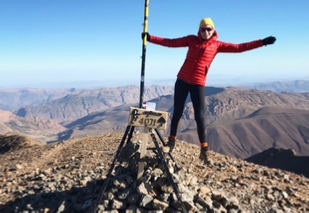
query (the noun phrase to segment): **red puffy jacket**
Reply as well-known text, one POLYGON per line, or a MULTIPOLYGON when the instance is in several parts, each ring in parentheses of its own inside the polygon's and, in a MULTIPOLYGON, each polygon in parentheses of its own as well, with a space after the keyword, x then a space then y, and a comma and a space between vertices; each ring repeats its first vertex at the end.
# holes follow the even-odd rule
POLYGON ((237 44, 223 42, 217 40, 218 36, 217 32, 215 31, 212 37, 204 42, 199 32, 198 36, 194 35, 189 35, 184 37, 172 39, 162 38, 155 36, 150 35, 149 42, 169 47, 188 47, 188 51, 184 62, 177 76, 179 78, 187 82, 192 84, 205 86, 206 78, 210 65, 214 58, 217 53, 222 52, 227 52, 234 53, 241 52, 249 50, 263 46, 262 40, 257 40, 245 43, 237 44))

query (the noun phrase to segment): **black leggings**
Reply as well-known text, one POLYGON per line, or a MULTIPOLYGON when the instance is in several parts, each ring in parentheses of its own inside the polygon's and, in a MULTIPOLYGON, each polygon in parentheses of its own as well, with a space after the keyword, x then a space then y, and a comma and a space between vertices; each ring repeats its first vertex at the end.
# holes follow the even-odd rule
POLYGON ((184 80, 177 79, 175 84, 174 101, 174 109, 173 116, 171 122, 171 124, 170 135, 175 136, 176 136, 177 132, 178 124, 183 113, 185 102, 188 95, 188 93, 190 93, 191 99, 193 104, 195 119, 197 126, 197 130, 200 142, 206 142, 206 130, 204 117, 205 105, 205 88, 204 86, 196 85, 189 84, 183 81, 184 80))

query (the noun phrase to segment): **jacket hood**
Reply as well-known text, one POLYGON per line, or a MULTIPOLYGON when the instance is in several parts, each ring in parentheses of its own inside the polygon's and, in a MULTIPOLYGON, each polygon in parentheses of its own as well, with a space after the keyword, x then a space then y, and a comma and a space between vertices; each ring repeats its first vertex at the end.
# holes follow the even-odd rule
MULTIPOLYGON (((217 40, 218 36, 218 34, 216 30, 214 30, 214 32, 211 38, 210 38, 206 41, 213 40, 217 40)), ((201 42, 205 42, 205 41, 202 37, 199 29, 198 31, 198 37, 201 42)))

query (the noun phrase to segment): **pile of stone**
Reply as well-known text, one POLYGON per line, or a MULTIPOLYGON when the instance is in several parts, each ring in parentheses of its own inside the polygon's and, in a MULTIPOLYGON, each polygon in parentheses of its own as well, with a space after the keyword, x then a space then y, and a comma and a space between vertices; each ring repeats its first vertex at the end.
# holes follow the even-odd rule
MULTIPOLYGON (((162 161, 159 157, 158 162, 145 162, 143 174, 138 180, 136 171, 137 165, 128 161, 118 165, 112 175, 99 203, 97 210, 98 213, 121 212, 131 213, 136 212, 150 212, 157 213, 164 212, 168 213, 179 212, 242 212, 236 197, 228 198, 223 194, 217 191, 211 191, 207 186, 201 186, 201 182, 197 177, 193 176, 185 169, 178 170, 171 158, 166 158, 166 161, 170 176, 168 174, 162 161), (173 188, 173 182, 177 188, 173 188)), ((126 144, 120 156, 121 159, 135 159, 139 154, 140 141, 126 144)), ((159 156, 156 150, 151 149, 146 153, 146 158, 154 159, 159 156)))

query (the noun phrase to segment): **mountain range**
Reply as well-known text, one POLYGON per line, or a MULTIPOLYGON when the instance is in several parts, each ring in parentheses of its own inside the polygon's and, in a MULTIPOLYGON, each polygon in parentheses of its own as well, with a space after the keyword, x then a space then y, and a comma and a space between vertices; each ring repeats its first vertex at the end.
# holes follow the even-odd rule
POLYGON ((249 88, 263 90, 267 90, 277 92, 299 92, 297 93, 304 92, 309 92, 309 80, 296 80, 292 81, 275 81, 264 83, 255 83, 236 85, 239 87, 245 88, 249 88))
MULTIPOLYGON (((66 124, 94 112, 100 112, 112 107, 118 106, 124 104, 130 104, 135 103, 140 97, 140 89, 136 86, 125 86, 127 87, 110 88, 106 88, 91 90, 76 90, 62 91, 62 94, 66 94, 66 95, 56 99, 52 99, 48 96, 44 97, 49 99, 41 100, 44 103, 37 105, 38 104, 25 105, 17 110, 15 114, 22 117, 25 117, 30 115, 44 118, 53 119, 62 124, 66 124)), ((173 87, 155 86, 146 87, 144 93, 144 101, 163 95, 170 94, 173 92, 173 87)))
MULTIPOLYGON (((84 91, 97 91, 99 90, 105 95, 111 94, 120 95, 124 89, 131 93, 136 93, 136 91, 139 91, 139 85, 135 85, 127 84, 132 86, 125 86, 111 87, 105 82, 102 83, 98 82, 89 82, 89 85, 95 85, 96 89, 89 89, 87 86, 85 90, 85 88, 79 84, 69 84, 67 83, 62 85, 61 88, 46 88, 42 87, 38 88, 18 88, 12 89, 0 88, 0 109, 10 111, 15 111, 26 106, 35 106, 55 100, 68 95, 77 94, 81 93, 84 91)), ((295 80, 293 81, 276 81, 260 83, 241 84, 237 84, 237 82, 233 84, 226 84, 218 86, 215 87, 223 87, 232 86, 241 88, 263 90, 267 90, 275 92, 309 92, 309 80, 295 80)), ((173 94, 173 91, 172 91, 175 80, 170 79, 166 80, 159 80, 152 86, 145 86, 146 91, 145 92, 147 97, 147 90, 153 90, 150 88, 159 88, 165 90, 165 94, 173 94)), ((138 99, 133 100, 138 102, 138 99)))
MULTIPOLYGON (((205 114, 205 119, 207 126, 207 139, 212 150, 226 155, 244 159, 275 146, 295 150, 297 155, 305 155, 309 152, 308 137, 309 93, 275 92, 264 90, 248 89, 233 87, 205 87, 205 102, 207 106, 205 114)), ((110 131, 123 132, 128 122, 128 113, 131 106, 138 107, 139 93, 139 88, 135 86, 113 88, 104 88, 91 90, 67 89, 52 90, 42 89, 5 90, 1 90, 0 97, 2 109, 11 111, 2 111, 0 116, 7 117, 0 122, 0 135, 9 132, 18 132, 29 135, 35 139, 48 143, 71 138, 89 135, 98 135, 110 131)), ((169 123, 173 110, 173 87, 163 86, 153 86, 145 88, 144 100, 156 103, 156 109, 169 112, 169 123)), ((194 144, 198 144, 194 114, 191 100, 189 96, 186 102, 184 112, 178 128, 178 139, 194 144)), ((169 128, 161 134, 166 137, 169 132, 169 128)))

